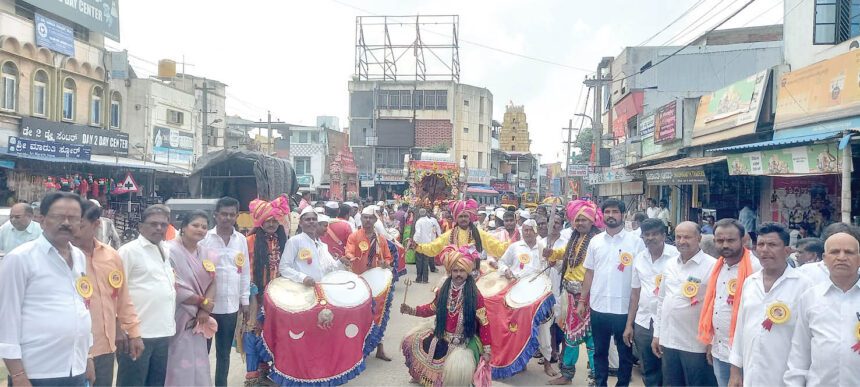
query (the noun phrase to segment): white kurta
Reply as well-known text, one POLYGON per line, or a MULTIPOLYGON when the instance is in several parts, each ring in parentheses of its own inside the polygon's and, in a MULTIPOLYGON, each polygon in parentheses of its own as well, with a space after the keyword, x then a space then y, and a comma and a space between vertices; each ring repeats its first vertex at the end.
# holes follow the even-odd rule
POLYGON ((280 274, 284 277, 297 282, 303 282, 306 277, 310 277, 317 281, 321 281, 322 277, 329 272, 336 270, 341 267, 329 253, 328 246, 319 240, 314 240, 305 233, 301 233, 290 239, 286 243, 279 267, 280 274))
POLYGON ((548 261, 542 255, 545 246, 542 241, 537 241, 533 247, 529 247, 526 242, 521 240, 508 246, 506 251, 499 261, 499 270, 503 273, 509 269, 516 278, 521 278, 528 275, 539 273, 547 267, 548 261))
POLYGON ((802 293, 812 285, 811 281, 795 269, 788 266, 780 278, 775 281, 769 292, 765 292, 763 274, 761 270, 748 277, 744 283, 740 308, 730 356, 730 363, 743 369, 743 384, 749 386, 779 385, 787 368, 787 362, 791 344, 791 340, 797 318, 797 304, 802 293), (770 330, 765 329, 762 324, 766 318, 768 308, 778 302, 787 305, 790 312, 790 320, 780 324, 773 324, 770 330))

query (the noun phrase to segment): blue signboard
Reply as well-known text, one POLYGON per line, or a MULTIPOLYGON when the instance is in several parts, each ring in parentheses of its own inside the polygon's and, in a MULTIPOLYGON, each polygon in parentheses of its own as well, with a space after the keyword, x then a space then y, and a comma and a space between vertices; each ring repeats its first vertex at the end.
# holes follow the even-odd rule
POLYGON ((8 154, 18 154, 51 158, 68 158, 86 160, 90 160, 91 156, 91 148, 87 146, 65 144, 51 141, 43 141, 21 138, 14 136, 9 136, 8 154))
POLYGON ((74 56, 74 32, 72 28, 54 20, 37 13, 35 15, 36 44, 56 52, 70 56, 74 56))

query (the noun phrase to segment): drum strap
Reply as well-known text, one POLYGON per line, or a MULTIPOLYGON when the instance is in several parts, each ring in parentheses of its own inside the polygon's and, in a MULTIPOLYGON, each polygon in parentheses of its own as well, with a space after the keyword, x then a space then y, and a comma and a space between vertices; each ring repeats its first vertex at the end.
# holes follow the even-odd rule
POLYGON ((368 259, 367 261, 368 269, 372 267, 374 259, 375 259, 378 246, 378 244, 379 238, 377 234, 372 240, 370 244, 370 246, 368 250, 368 259))
POLYGON ((340 247, 344 247, 344 244, 342 240, 335 234, 331 228, 329 228, 327 229, 327 233, 340 247))

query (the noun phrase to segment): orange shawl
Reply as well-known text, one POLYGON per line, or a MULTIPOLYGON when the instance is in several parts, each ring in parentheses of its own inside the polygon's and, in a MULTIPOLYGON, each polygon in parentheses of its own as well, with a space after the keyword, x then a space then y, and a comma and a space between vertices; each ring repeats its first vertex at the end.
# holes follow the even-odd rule
MULTIPOLYGON (((713 268, 708 281, 708 286, 702 309, 701 310, 698 328, 698 340, 704 344, 710 345, 712 341, 714 332, 712 320, 716 297, 716 283, 722 267, 725 263, 724 257, 720 257, 713 268)), ((746 278, 753 273, 753 267, 751 262, 750 251, 744 247, 744 252, 739 264, 738 271, 737 286, 732 307, 732 316, 729 333, 729 342, 731 343, 734 335, 741 298, 742 294, 743 284, 746 278)))

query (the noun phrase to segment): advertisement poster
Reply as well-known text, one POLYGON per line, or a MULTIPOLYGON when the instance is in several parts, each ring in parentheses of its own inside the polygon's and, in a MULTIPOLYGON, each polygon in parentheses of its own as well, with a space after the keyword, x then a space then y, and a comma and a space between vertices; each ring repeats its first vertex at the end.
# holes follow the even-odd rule
POLYGON ((824 176, 788 177, 774 177, 771 199, 771 221, 786 224, 792 229, 804 230, 807 236, 818 237, 826 226, 839 218, 840 209, 839 204, 840 187, 838 175, 828 175, 824 176))
POLYGON ((853 50, 843 54, 785 74, 781 78, 777 96, 775 123, 775 130, 817 122, 855 116, 860 105, 860 51, 853 50))
POLYGON ((153 151, 155 162, 177 166, 184 168, 191 169, 193 165, 193 152, 194 140, 192 134, 179 131, 179 130, 156 126, 154 126, 153 151))
POLYGON ((668 141, 676 139, 676 121, 677 101, 673 101, 659 108, 658 108, 654 116, 655 127, 654 132, 654 142, 656 143, 668 141))
POLYGON ((746 78, 735 82, 723 88, 701 97, 697 111, 693 132, 694 146, 724 139, 720 138, 712 140, 695 140, 698 138, 714 134, 721 134, 728 129, 743 127, 743 130, 736 131, 731 135, 753 134, 762 103, 764 91, 769 79, 769 70, 765 70, 746 78))
POLYGON ((840 153, 837 148, 837 143, 820 144, 782 149, 768 150, 727 155, 727 159, 730 175, 808 175, 831 174, 839 173, 841 169, 840 153))

